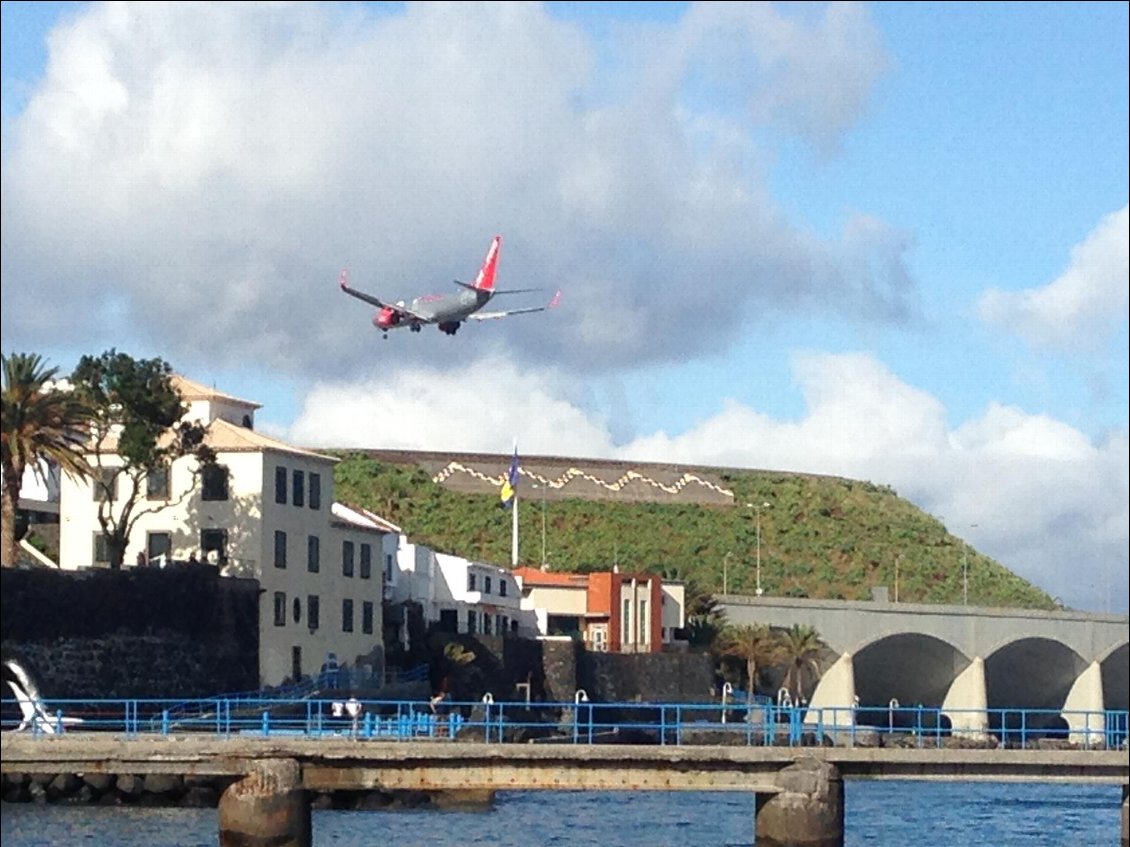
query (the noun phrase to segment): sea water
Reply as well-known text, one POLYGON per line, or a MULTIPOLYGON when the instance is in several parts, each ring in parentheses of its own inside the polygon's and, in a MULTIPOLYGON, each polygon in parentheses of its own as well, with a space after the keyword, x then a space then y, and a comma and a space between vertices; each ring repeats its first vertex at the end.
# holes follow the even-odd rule
MULTIPOLYGON (((493 847, 616 847, 692 845, 738 847, 754 845, 754 796, 737 792, 583 792, 527 791, 499 793, 491 811, 315 811, 312 818, 314 847, 461 847, 478 844, 493 847)), ((969 847, 975 845, 1017 847, 1119 847, 1121 790, 1116 786, 951 782, 851 781, 845 781, 845 847, 969 847)), ((0 820, 3 847, 56 847, 74 845, 118 847, 212 847, 218 843, 218 815, 215 809, 169 809, 4 803, 0 820)))

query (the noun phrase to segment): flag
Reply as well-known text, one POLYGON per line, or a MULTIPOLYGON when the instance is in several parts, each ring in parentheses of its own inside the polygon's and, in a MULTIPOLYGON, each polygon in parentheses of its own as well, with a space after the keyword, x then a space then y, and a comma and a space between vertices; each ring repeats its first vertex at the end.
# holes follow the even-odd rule
POLYGON ((503 481, 500 492, 500 505, 505 508, 512 507, 516 494, 516 487, 518 483, 520 474, 520 464, 517 449, 516 447, 507 473, 503 481))

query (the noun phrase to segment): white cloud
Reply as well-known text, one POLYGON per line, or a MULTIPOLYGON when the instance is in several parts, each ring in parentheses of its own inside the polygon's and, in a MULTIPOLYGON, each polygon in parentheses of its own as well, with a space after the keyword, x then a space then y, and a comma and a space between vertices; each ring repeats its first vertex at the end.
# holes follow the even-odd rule
POLYGON ((562 397, 565 386, 549 375, 518 371, 508 360, 489 358, 482 362, 444 370, 421 368, 357 383, 334 383, 319 385, 306 396, 300 415, 290 429, 289 438, 294 442, 314 446, 490 452, 510 452, 516 437, 521 450, 525 453, 585 456, 608 456, 613 448, 604 425, 562 397))
POLYGON ((733 401, 712 418, 679 435, 655 433, 616 445, 605 420, 583 409, 572 397, 575 386, 557 375, 519 369, 502 360, 449 372, 422 369, 410 375, 353 385, 341 383, 312 391, 290 435, 293 440, 312 444, 468 452, 508 452, 516 435, 523 453, 628 459, 832 474, 889 485, 927 511, 943 517, 950 530, 1068 604, 1099 611, 1127 609, 1129 460, 1125 430, 1095 445, 1070 425, 997 404, 954 430, 947 428, 945 409, 935 397, 906 384, 870 355, 798 355, 793 369, 806 401, 806 413, 797 421, 779 421, 733 401))
MULTIPOLYGON (((87 349, 106 344, 158 347, 184 370, 202 362, 231 368, 251 359, 291 375, 362 373, 352 354, 368 331, 366 310, 335 292, 336 270, 349 264, 356 285, 395 299, 449 285, 448 279, 472 273, 491 234, 508 236, 501 274, 513 286, 565 287, 564 332, 530 319, 493 326, 489 335, 541 358, 592 373, 718 349, 766 310, 818 310, 860 321, 899 320, 911 298, 901 239, 877 224, 864 239, 850 224, 842 243, 826 242, 785 221, 770 196, 760 147, 784 124, 824 147, 857 118, 886 59, 864 7, 837 5, 790 14, 758 3, 695 7, 671 25, 626 26, 619 35, 635 49, 598 62, 603 44, 536 4, 425 3, 388 13, 357 4, 91 4, 52 32, 46 77, 6 136, 2 185, 5 281, 4 337, 15 344, 34 342, 48 329, 87 349), (767 124, 751 134, 749 109, 713 109, 708 71, 718 71, 767 124), (677 352, 666 341, 694 289, 697 316, 716 332, 687 336, 677 352), (743 60, 733 70, 719 69, 711 59, 722 40, 743 60), (40 301, 78 304, 44 316, 40 301), (610 74, 625 84, 607 88, 610 74)), ((444 360, 446 353, 420 345, 408 366, 444 360)))
POLYGON ((994 289, 984 292, 977 306, 982 320, 1013 332, 1036 346, 1071 350, 1091 348, 1096 342, 1109 338, 1126 323, 1130 274, 1130 207, 1124 207, 1119 211, 1106 216, 1092 232, 1072 250, 1070 265, 1064 273, 1045 286, 1013 293, 994 289))

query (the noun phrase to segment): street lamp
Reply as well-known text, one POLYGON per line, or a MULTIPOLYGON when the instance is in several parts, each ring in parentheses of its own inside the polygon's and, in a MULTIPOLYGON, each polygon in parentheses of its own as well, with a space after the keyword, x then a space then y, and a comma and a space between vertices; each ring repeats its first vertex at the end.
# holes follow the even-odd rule
POLYGON ((533 482, 532 487, 536 489, 540 488, 542 496, 541 525, 541 560, 542 570, 544 571, 547 563, 546 544, 546 487, 533 482))
POLYGON ((905 555, 901 553, 896 557, 895 568, 894 597, 894 603, 899 603, 899 581, 900 565, 905 555))
MULTIPOLYGON (((963 537, 963 572, 962 576, 963 598, 963 605, 968 605, 968 554, 967 556, 968 546, 966 541, 963 537)), ((970 528, 976 528, 979 524, 969 524, 970 528)))
POLYGON ((723 562, 723 594, 728 596, 728 562, 732 555, 732 552, 727 552, 724 557, 723 562))
POLYGON ((770 502, 764 502, 760 505, 751 503, 746 504, 747 508, 753 508, 756 512, 756 585, 755 592, 758 597, 762 596, 763 592, 761 581, 761 508, 771 508, 770 502))

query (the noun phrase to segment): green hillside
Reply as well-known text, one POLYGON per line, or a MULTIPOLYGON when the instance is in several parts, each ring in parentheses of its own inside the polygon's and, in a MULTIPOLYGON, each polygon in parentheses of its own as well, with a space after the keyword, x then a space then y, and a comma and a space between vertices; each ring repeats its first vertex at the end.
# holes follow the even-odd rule
MULTIPOLYGON (((1056 607, 1050 596, 951 535, 939 521, 882 486, 839 478, 773 472, 711 469, 731 489, 735 503, 770 503, 761 510, 761 583, 767 595, 858 600, 870 599, 872 586, 887 586, 894 600, 897 562, 899 602, 961 603, 963 560, 967 556, 969 604, 1047 609, 1056 607)), ((754 510, 745 507, 584 499, 526 499, 520 504, 520 565, 541 565, 544 524, 545 554, 552 571, 586 572, 618 566, 623 571, 653 572, 688 581, 694 591, 722 593, 724 569, 731 593, 754 593, 758 538, 754 510)), ((496 493, 461 493, 433 482, 427 470, 410 462, 383 462, 363 453, 343 453, 334 473, 337 499, 369 509, 399 525, 412 540, 442 552, 507 566, 511 555, 511 512, 499 508, 496 493)))

